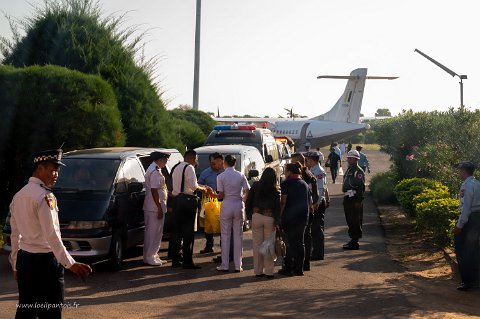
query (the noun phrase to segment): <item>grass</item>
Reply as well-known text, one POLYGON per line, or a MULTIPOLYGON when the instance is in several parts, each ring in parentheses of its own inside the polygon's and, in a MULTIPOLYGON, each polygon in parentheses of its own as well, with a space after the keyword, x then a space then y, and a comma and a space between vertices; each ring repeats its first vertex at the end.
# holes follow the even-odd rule
MULTIPOLYGON (((380 145, 378 144, 352 144, 353 148, 352 146, 353 151, 357 145, 361 145, 363 148, 362 152, 363 151, 379 151, 380 149, 380 145)), ((320 150, 325 154, 329 154, 325 152, 327 152, 329 151, 329 147, 325 147, 320 150)))

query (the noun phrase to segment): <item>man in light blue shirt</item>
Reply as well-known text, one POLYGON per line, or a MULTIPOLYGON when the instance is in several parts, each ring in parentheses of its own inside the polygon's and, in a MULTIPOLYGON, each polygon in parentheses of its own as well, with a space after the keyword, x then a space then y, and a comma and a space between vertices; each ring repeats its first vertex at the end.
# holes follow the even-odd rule
POLYGON ((358 162, 358 166, 365 172, 363 173, 370 173, 369 161, 365 153, 362 152, 363 147, 359 145, 357 147, 356 145, 356 150, 359 152, 360 156, 360 158, 358 162))
MULTIPOLYGON (((223 163, 223 156, 217 152, 209 155, 210 168, 209 167, 202 171, 197 182, 203 185, 206 185, 210 187, 215 191, 217 190, 217 176, 224 172, 223 163)), ((204 254, 213 252, 214 242, 214 234, 205 232, 206 245, 204 249, 200 251, 200 254, 204 254)))
POLYGON ((480 264, 480 182, 473 176, 475 169, 474 163, 468 162, 461 162, 458 167, 458 173, 463 182, 460 189, 460 209, 461 213, 454 230, 455 240, 455 249, 457 257, 458 265, 462 281, 457 290, 466 291, 479 286, 480 264))

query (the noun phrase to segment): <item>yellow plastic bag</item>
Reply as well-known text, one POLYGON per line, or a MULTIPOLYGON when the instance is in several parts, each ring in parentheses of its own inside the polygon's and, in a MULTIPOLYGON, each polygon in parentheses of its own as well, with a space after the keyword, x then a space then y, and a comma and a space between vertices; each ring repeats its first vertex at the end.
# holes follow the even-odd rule
POLYGON ((199 227, 205 228, 205 204, 208 200, 208 199, 204 194, 202 197, 201 204, 201 208, 199 214, 199 220, 198 218, 199 227))
POLYGON ((220 233, 220 209, 221 203, 215 198, 209 198, 205 204, 205 225, 204 232, 210 234, 215 234, 220 233))

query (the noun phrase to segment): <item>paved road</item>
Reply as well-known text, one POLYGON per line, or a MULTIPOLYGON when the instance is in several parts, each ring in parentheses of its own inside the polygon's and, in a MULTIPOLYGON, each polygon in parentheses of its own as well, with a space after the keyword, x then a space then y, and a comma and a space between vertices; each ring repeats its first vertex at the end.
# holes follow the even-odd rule
MULTIPOLYGON (((211 260, 213 255, 198 257, 194 260, 202 266, 202 270, 185 270, 168 267, 154 268, 143 265, 140 257, 133 256, 126 261, 125 270, 113 274, 102 265, 95 266, 93 275, 84 283, 70 274, 66 276, 66 299, 71 303, 79 303, 78 307, 64 310, 64 318, 266 318, 301 318, 364 318, 455 317, 460 314, 469 315, 480 314, 480 294, 476 293, 468 295, 455 292, 455 300, 445 298, 444 290, 453 291, 443 282, 431 282, 406 276, 401 266, 391 260, 386 251, 385 239, 374 204, 369 197, 365 203, 365 234, 360 251, 343 251, 340 246, 347 241, 345 223, 341 204, 340 185, 329 185, 333 196, 332 207, 327 211, 326 224, 326 260, 312 263, 312 270, 303 277, 286 278, 279 276, 270 281, 254 277, 251 244, 251 232, 245 232, 244 273, 217 273, 211 260)), ((16 286, 9 271, 6 254, 0 254, 0 318, 13 318, 17 299, 16 286)), ((389 161, 379 153, 371 153, 379 169, 385 169, 389 161)), ((198 253, 204 242, 199 235, 194 248, 198 253)))

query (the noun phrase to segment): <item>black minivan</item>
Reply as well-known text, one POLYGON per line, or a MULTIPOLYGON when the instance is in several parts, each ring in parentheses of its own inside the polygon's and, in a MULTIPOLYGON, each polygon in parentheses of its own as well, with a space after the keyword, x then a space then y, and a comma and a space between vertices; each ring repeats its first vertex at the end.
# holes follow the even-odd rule
MULTIPOLYGON (((62 160, 67 166, 61 168, 58 180, 53 189, 59 205, 59 218, 63 244, 73 257, 83 258, 108 259, 113 269, 117 270, 121 268, 124 253, 125 249, 143 244, 144 232, 144 219, 142 207, 145 195, 144 182, 145 171, 151 162, 149 155, 154 150, 168 151, 172 154, 167 165, 171 167, 183 158, 177 150, 170 149, 123 148, 97 148, 70 152, 66 153, 62 160)), ((5 249, 9 251, 11 230, 8 220, 4 229, 5 249)))

